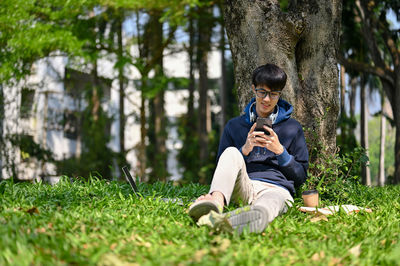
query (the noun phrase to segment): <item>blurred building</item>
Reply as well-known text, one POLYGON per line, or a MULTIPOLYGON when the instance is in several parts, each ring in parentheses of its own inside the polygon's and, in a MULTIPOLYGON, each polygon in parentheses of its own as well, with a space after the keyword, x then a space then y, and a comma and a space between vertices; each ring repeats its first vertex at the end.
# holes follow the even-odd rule
MULTIPOLYGON (((16 136, 26 143, 32 143, 34 149, 36 145, 51 150, 57 160, 81 155, 82 147, 80 128, 80 118, 79 113, 87 104, 83 94, 84 88, 94 82, 90 70, 73 68, 67 58, 59 56, 40 60, 35 63, 30 76, 11 87, 3 87, 4 97, 4 118, 2 130, 3 137, 8 136, 3 148, 3 154, 1 163, 3 179, 8 178, 16 171, 20 179, 43 180, 54 182, 58 180, 55 165, 49 162, 43 163, 12 145, 12 137, 16 136)), ((98 84, 102 87, 104 94, 101 100, 102 107, 114 118, 106 130, 110 135, 111 139, 108 145, 113 151, 119 152, 119 93, 118 74, 114 67, 113 59, 101 59, 98 63, 98 84)), ((125 108, 124 112, 127 117, 125 132, 125 146, 128 151, 127 158, 134 171, 137 164, 137 153, 134 147, 140 142, 140 134, 139 113, 141 94, 135 87, 135 81, 140 79, 139 72, 132 66, 124 72, 129 81, 126 88, 125 108)), ((179 116, 186 113, 188 92, 185 88, 168 88, 165 93, 165 105, 166 115, 170 123, 167 142, 168 155, 168 170, 171 175, 171 179, 180 179, 180 174, 176 159, 177 149, 182 145, 178 139, 177 127, 173 126, 179 116)), ((167 50, 164 59, 164 70, 166 75, 170 77, 188 77, 189 64, 186 53, 169 53, 167 50)), ((219 80, 220 76, 220 51, 210 52, 209 61, 209 79, 219 80)), ((215 99, 215 95, 210 90, 210 97, 215 99)), ((113 165, 117 170, 121 166, 113 165)), ((214 109, 219 107, 214 104, 214 109)))

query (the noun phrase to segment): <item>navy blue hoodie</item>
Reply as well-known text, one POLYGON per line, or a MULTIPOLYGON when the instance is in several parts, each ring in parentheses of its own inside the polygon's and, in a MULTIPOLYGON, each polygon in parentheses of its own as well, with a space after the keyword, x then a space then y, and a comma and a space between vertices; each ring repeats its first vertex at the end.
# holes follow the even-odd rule
MULTIPOLYGON (((278 108, 278 113, 276 119, 271 127, 278 136, 280 142, 284 148, 284 152, 280 155, 276 155, 272 152, 264 148, 254 147, 253 151, 247 156, 244 156, 248 175, 250 179, 264 181, 284 187, 293 195, 295 194, 295 188, 304 183, 307 177, 308 161, 308 152, 302 128, 299 122, 289 116, 293 111, 293 107, 286 101, 279 99, 277 104, 278 108), (258 155, 255 154, 258 148, 258 155)), ((229 120, 225 127, 220 141, 217 160, 225 149, 229 147, 235 147, 240 150, 245 143, 251 127, 254 123, 257 115, 255 108, 255 99, 254 97, 246 107, 243 115, 229 120)))

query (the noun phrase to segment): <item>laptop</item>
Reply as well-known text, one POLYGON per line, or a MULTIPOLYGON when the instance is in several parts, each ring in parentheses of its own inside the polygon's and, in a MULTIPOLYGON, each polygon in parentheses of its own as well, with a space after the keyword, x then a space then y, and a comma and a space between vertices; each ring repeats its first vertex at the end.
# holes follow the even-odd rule
MULTIPOLYGON (((125 176, 133 191, 136 196, 139 197, 139 191, 137 186, 128 168, 128 166, 125 166, 121 168, 125 176)), ((183 205, 183 203, 182 199, 178 198, 161 198, 164 202, 168 202, 175 203, 179 205, 183 205)))
POLYGON ((123 168, 122 166, 122 170, 125 176, 125 177, 130 185, 133 191, 136 196, 140 196, 138 194, 139 192, 135 182, 129 171, 128 166, 124 166, 123 168))

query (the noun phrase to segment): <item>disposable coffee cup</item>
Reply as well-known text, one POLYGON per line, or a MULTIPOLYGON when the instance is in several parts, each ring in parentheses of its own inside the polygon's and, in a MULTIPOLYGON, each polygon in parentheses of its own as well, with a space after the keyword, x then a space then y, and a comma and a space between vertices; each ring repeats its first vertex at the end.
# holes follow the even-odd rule
POLYGON ((302 195, 303 200, 306 207, 317 207, 319 204, 319 195, 317 190, 315 189, 311 190, 308 190, 303 192, 302 195))

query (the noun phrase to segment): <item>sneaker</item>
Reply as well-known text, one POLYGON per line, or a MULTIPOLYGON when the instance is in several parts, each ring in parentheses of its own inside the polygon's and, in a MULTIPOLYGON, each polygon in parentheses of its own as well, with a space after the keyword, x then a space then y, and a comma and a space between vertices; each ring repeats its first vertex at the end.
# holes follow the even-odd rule
POLYGON ((267 226, 268 222, 268 215, 267 211, 264 207, 260 206, 245 206, 247 207, 240 208, 230 212, 226 213, 226 217, 232 226, 234 230, 240 234, 247 228, 248 232, 254 232, 259 233, 265 230, 267 226))
POLYGON ((253 232, 258 233, 264 231, 268 223, 268 216, 267 212, 265 208, 260 206, 248 206, 223 214, 212 211, 205 215, 201 216, 196 225, 203 226, 207 226, 211 228, 217 232, 223 232, 232 233, 235 231, 240 234, 245 230, 249 232, 253 232))
POLYGON ((189 208, 188 213, 191 218, 196 222, 200 219, 199 218, 213 211, 217 213, 221 214, 223 209, 222 207, 217 201, 213 200, 200 200, 200 201, 193 203, 189 208))

